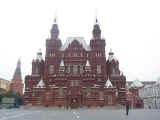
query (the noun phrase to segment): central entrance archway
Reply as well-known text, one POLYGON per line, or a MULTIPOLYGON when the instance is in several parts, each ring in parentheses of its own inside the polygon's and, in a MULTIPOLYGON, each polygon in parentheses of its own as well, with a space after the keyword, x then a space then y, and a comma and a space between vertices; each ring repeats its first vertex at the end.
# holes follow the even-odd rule
POLYGON ((80 104, 78 98, 72 98, 71 101, 70 107, 73 108, 79 108, 80 106, 80 104))

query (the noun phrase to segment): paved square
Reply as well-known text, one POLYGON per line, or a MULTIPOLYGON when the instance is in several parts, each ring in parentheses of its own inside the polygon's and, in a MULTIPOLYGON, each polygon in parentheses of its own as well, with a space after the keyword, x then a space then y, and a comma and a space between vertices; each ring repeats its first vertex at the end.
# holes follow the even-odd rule
POLYGON ((0 120, 160 120, 160 110, 143 110, 145 109, 137 110, 130 110, 129 112, 129 116, 126 116, 125 113, 125 109, 121 110, 116 110, 110 109, 112 110, 106 109, 86 109, 60 110, 56 109, 34 108, 30 109, 16 109, 4 110, 0 110, 0 120))

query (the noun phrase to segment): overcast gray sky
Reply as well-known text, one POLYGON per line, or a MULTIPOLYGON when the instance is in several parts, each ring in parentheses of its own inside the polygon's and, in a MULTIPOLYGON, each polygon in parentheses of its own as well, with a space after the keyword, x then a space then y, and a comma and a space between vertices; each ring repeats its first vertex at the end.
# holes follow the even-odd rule
POLYGON ((36 54, 39 48, 41 48, 44 56, 45 52, 45 44, 46 38, 48 38, 50 34, 50 30, 55 16, 55 11, 57 11, 58 22, 60 31, 60 38, 64 44, 67 37, 76 36, 83 36, 88 44, 92 36, 92 31, 95 18, 95 9, 97 9, 97 15, 101 28, 103 37, 106 38, 106 52, 108 56, 109 49, 112 48, 115 55, 119 60, 120 64, 120 69, 123 71, 127 78, 127 80, 134 80, 138 77, 141 81, 152 80, 156 80, 160 75, 160 6, 160 0, 0 0, 0 56, 1 54, 0 63, 0 77, 10 80, 12 78, 16 65, 17 61, 21 56, 23 79, 26 74, 31 74, 31 65, 32 59, 36 57, 36 54))

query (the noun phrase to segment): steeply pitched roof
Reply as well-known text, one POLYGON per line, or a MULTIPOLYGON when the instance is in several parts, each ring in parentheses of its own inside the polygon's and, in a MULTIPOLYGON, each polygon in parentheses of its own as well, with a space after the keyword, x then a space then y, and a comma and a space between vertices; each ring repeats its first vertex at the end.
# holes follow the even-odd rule
POLYGON ((75 40, 77 40, 83 47, 86 51, 89 51, 91 49, 90 46, 87 45, 83 37, 71 37, 67 38, 67 39, 65 43, 61 48, 60 50, 64 51, 67 47, 68 48, 69 45, 75 40))
POLYGON ((16 69, 14 73, 13 78, 20 78, 21 79, 22 78, 21 73, 21 63, 20 58, 17 63, 16 69))
POLYGON ((142 82, 140 82, 137 78, 136 81, 135 79, 131 85, 131 87, 142 87, 143 86, 142 82))

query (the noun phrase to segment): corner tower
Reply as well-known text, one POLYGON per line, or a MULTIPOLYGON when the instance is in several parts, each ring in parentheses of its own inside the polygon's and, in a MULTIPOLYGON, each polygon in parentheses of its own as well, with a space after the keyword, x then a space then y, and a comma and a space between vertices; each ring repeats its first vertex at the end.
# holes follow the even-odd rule
POLYGON ((104 51, 105 51, 105 39, 102 39, 101 36, 101 31, 100 26, 98 22, 98 20, 96 17, 96 21, 93 27, 92 36, 93 36, 90 42, 90 45, 92 49, 97 50, 95 49, 100 49, 104 51))
POLYGON ((60 49, 60 48, 62 45, 61 40, 59 38, 59 30, 56 18, 55 17, 54 22, 50 31, 50 38, 46 40, 46 52, 50 52, 48 50, 52 48, 52 49, 56 50, 60 49))
MULTIPOLYGON (((97 70, 97 73, 102 75, 106 77, 106 64, 105 49, 105 39, 102 39, 101 36, 101 31, 100 26, 98 22, 98 20, 96 17, 95 23, 93 27, 92 34, 92 39, 90 41, 90 47, 91 49, 90 56, 92 56, 92 62, 95 67, 96 68, 94 68, 96 72, 97 70)), ((103 79, 103 82, 106 81, 106 78, 96 78, 99 79, 103 79)))
POLYGON ((13 76, 13 78, 11 82, 11 90, 15 93, 19 93, 21 96, 23 93, 23 88, 24 86, 21 74, 21 63, 20 58, 17 63, 17 66, 13 76))

